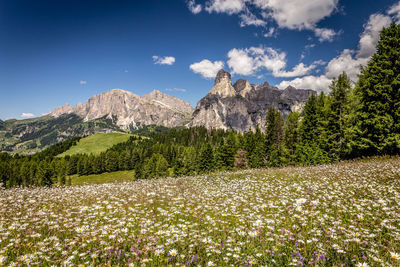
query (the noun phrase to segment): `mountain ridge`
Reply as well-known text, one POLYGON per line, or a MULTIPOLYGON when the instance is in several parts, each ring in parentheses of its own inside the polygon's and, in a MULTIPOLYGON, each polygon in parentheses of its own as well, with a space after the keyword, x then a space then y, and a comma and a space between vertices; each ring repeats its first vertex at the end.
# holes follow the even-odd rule
POLYGON ((308 89, 299 89, 289 86, 285 89, 281 90, 274 86, 270 86, 268 82, 258 85, 250 84, 248 80, 242 79, 238 79, 232 86, 231 75, 222 68, 218 73, 215 80, 213 88, 197 104, 192 116, 192 119, 188 126, 204 126, 207 128, 225 129, 226 130, 231 129, 242 132, 253 130, 258 126, 265 125, 265 120, 268 109, 272 107, 278 109, 285 118, 291 111, 301 111, 305 103, 312 94, 316 94, 315 91, 308 89))
POLYGON ((120 89, 113 89, 90 97, 84 104, 80 103, 73 106, 69 104, 56 107, 48 115, 25 120, 12 120, 0 121, 0 151, 21 151, 25 153, 33 153, 47 146, 67 139, 74 136, 82 136, 100 132, 127 132, 154 126, 168 128, 182 126, 188 127, 197 126, 203 126, 208 129, 231 129, 241 132, 254 130, 258 125, 262 128, 265 124, 266 113, 270 107, 278 109, 285 118, 291 111, 301 111, 309 96, 317 92, 305 89, 297 89, 290 86, 282 91, 266 82, 256 85, 245 79, 239 79, 232 83, 230 73, 221 69, 216 76, 213 87, 209 91, 197 104, 195 109, 187 102, 179 98, 155 90, 142 96, 137 95, 132 92, 120 89))
POLYGON ((174 127, 183 125, 190 119, 193 109, 189 103, 179 98, 165 94, 157 90, 154 90, 148 94, 146 94, 141 97, 131 92, 120 89, 113 89, 106 92, 94 95, 87 100, 85 104, 79 103, 73 107, 68 104, 60 107, 56 107, 49 115, 56 118, 63 114, 69 114, 73 113, 82 117, 85 122, 104 117, 109 118, 116 117, 116 125, 126 130, 132 128, 136 129, 141 125, 158 125, 168 127, 174 127))

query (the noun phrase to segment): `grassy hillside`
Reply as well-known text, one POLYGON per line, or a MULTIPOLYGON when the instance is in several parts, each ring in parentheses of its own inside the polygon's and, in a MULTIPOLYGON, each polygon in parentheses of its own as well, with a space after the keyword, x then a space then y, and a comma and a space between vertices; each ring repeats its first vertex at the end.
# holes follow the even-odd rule
POLYGON ((82 176, 75 175, 71 176, 71 181, 72 185, 77 185, 98 184, 109 183, 118 182, 122 182, 131 181, 135 180, 134 175, 134 171, 132 170, 130 171, 120 171, 109 173, 96 174, 92 175, 82 176))
POLYGON ((71 148, 58 156, 61 157, 69 155, 80 154, 99 154, 105 151, 109 148, 116 144, 127 141, 132 134, 118 133, 97 133, 81 139, 76 145, 71 147, 71 148))
POLYGON ((34 153, 40 151, 49 146, 63 141, 72 137, 88 135, 106 130, 121 131, 121 129, 115 125, 111 119, 103 118, 88 122, 84 122, 82 118, 73 114, 68 114, 55 118, 48 115, 32 119, 18 120, 13 119, 0 122, 0 151, 25 154, 34 153))

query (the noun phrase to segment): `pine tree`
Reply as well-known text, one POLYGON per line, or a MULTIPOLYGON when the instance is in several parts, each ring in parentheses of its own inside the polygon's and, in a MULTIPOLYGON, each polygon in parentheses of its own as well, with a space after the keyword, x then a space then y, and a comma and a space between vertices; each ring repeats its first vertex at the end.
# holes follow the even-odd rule
POLYGON ((207 172, 212 171, 214 168, 214 163, 215 165, 214 159, 214 155, 213 150, 209 141, 206 144, 202 146, 198 160, 199 160, 198 167, 200 172, 204 173, 207 172))
POLYGON ((265 149, 268 160, 268 161, 272 160, 271 158, 274 151, 278 149, 279 148, 283 138, 283 119, 281 114, 280 111, 273 108, 270 108, 267 113, 266 119, 265 142, 265 149))
POLYGON ((339 159, 343 157, 345 153, 345 137, 346 117, 349 110, 346 108, 349 103, 349 97, 351 86, 351 82, 349 78, 346 73, 341 73, 338 78, 333 80, 331 86, 328 120, 327 131, 328 129, 328 137, 329 151, 332 158, 339 159))
POLYGON ((294 156, 299 140, 299 118, 300 114, 296 112, 291 112, 286 119, 284 128, 284 132, 283 143, 287 150, 288 155, 289 159, 289 162, 294 163, 294 156))
POLYGON ((388 28, 382 30, 376 52, 372 57, 367 66, 362 72, 356 87, 357 92, 360 97, 360 108, 357 116, 359 121, 358 128, 359 132, 355 146, 354 153, 355 156, 365 155, 386 154, 398 154, 400 151, 400 52, 400 25, 392 23, 388 28))
POLYGON ((315 142, 315 141, 318 137, 318 131, 316 125, 318 125, 317 104, 317 98, 315 95, 311 95, 307 102, 306 103, 302 113, 302 119, 300 129, 300 133, 301 143, 303 144, 307 144, 315 142))

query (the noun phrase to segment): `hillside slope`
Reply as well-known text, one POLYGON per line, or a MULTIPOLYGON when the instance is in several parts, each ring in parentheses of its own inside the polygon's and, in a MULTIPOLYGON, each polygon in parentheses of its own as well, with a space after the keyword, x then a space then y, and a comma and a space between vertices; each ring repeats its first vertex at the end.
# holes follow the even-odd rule
POLYGON ((80 139, 78 143, 70 148, 70 149, 57 156, 61 157, 69 155, 69 156, 77 154, 92 154, 96 155, 107 150, 109 148, 116 144, 124 142, 128 140, 131 134, 119 133, 97 133, 81 139, 80 139))
POLYGON ((36 118, 23 120, 8 120, 1 123, 3 127, 0 127, 0 151, 4 151, 17 153, 28 154, 37 152, 53 144, 63 141, 72 137, 90 135, 99 132, 110 132, 121 131, 121 129, 114 124, 112 119, 104 118, 100 118, 93 121, 84 122, 82 118, 74 114, 66 114, 55 118, 48 115, 36 118))

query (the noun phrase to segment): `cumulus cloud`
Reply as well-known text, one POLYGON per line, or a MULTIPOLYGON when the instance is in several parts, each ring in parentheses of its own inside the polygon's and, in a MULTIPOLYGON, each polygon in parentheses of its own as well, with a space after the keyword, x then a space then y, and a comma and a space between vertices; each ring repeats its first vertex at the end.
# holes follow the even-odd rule
POLYGON ((205 10, 210 13, 214 12, 219 13, 226 13, 230 15, 239 13, 245 9, 245 0, 209 0, 206 4, 205 10))
POLYGON ((202 75, 204 78, 208 79, 216 77, 217 72, 221 69, 223 68, 224 64, 222 61, 216 61, 212 62, 209 60, 205 59, 201 61, 194 63, 190 65, 190 69, 195 73, 202 75))
POLYGON ((282 28, 294 29, 298 30, 307 29, 314 29, 319 21, 326 17, 330 16, 335 10, 339 0, 307 0, 303 1, 293 0, 253 0, 253 4, 266 12, 263 13, 265 18, 272 18, 282 28))
POLYGON ((158 56, 152 56, 154 64, 165 65, 173 65, 175 62, 175 58, 171 56, 160 57, 158 56))
POLYGON ((389 9, 388 14, 394 16, 397 20, 398 23, 400 23, 400 2, 396 3, 398 4, 395 4, 389 9))
POLYGON ((324 75, 316 76, 309 75, 304 77, 293 79, 295 80, 287 81, 282 81, 279 85, 278 83, 277 88, 284 89, 290 85, 296 88, 308 89, 312 89, 316 91, 327 91, 332 80, 328 78, 324 75))
POLYGON ((87 81, 85 80, 80 80, 80 84, 82 85, 86 85, 87 83, 87 81))
MULTIPOLYGON (((241 27, 250 26, 257 26, 266 27, 268 21, 273 21, 277 24, 278 28, 285 28, 293 30, 310 30, 314 31, 317 37, 321 42, 326 41, 332 41, 338 33, 331 29, 321 28, 316 27, 319 22, 334 13, 337 8, 338 0, 306 0, 302 1, 296 0, 208 0, 205 5, 205 10, 210 13, 225 13, 231 15, 236 13, 239 17, 241 27)), ((271 37, 275 29, 273 28, 263 36, 267 37, 271 37)), ((190 2, 193 8, 195 2, 190 2)), ((201 6, 198 8, 201 10, 201 6)))
MULTIPOLYGON (((376 50, 376 46, 379 40, 380 32, 383 28, 389 26, 392 20, 389 16, 379 13, 370 15, 368 22, 364 26, 364 30, 360 37, 358 48, 357 50, 344 49, 340 55, 330 60, 325 69, 325 74, 318 76, 308 76, 288 81, 283 81, 277 86, 280 88, 284 88, 290 85, 300 88, 310 88, 319 91, 327 91, 332 79, 338 77, 342 72, 346 72, 349 77, 352 81, 356 81, 358 77, 361 67, 366 65, 376 50)), ((397 6, 395 4, 389 11, 389 12, 397 6)))
POLYGON ((347 74, 353 81, 356 80, 360 70, 360 67, 367 64, 369 57, 363 58, 358 57, 354 57, 355 51, 347 49, 345 49, 339 56, 332 59, 328 64, 326 68, 326 76, 329 78, 334 78, 339 76, 342 72, 346 72, 347 74))
POLYGON ((233 74, 246 75, 253 75, 260 70, 265 69, 271 72, 274 77, 292 77, 303 76, 309 73, 316 65, 307 66, 302 63, 298 64, 290 71, 285 71, 286 63, 286 54, 269 47, 251 47, 244 49, 239 49, 235 48, 230 50, 228 53, 228 59, 227 63, 233 74))
POLYGON ((314 69, 317 66, 314 64, 307 66, 302 63, 299 63, 299 64, 295 66, 292 70, 293 71, 285 71, 281 70, 275 73, 275 74, 273 73, 275 77, 296 77, 303 76, 310 73, 310 71, 314 69))
POLYGON ((368 22, 364 27, 364 31, 361 36, 359 43, 359 49, 357 57, 363 58, 367 58, 374 54, 376 49, 376 45, 379 40, 380 31, 385 27, 389 26, 391 22, 391 17, 381 14, 372 14, 369 18, 368 22))
POLYGON ((187 3, 187 5, 189 9, 193 14, 197 14, 201 12, 202 10, 202 5, 200 4, 196 4, 194 0, 188 0, 187 3))
POLYGON ((326 41, 331 42, 333 41, 335 36, 336 36, 340 33, 338 33, 331 29, 323 28, 316 28, 314 31, 316 36, 317 36, 320 42, 322 42, 326 41))
POLYGON ((234 48, 228 52, 228 57, 229 59, 227 63, 229 67, 232 71, 232 74, 251 75, 255 72, 257 68, 259 68, 258 64, 257 63, 257 59, 249 55, 249 51, 247 50, 234 48))
POLYGON ((28 118, 31 118, 35 116, 33 113, 23 113, 19 116, 22 118, 26 118, 24 119, 28 118))

